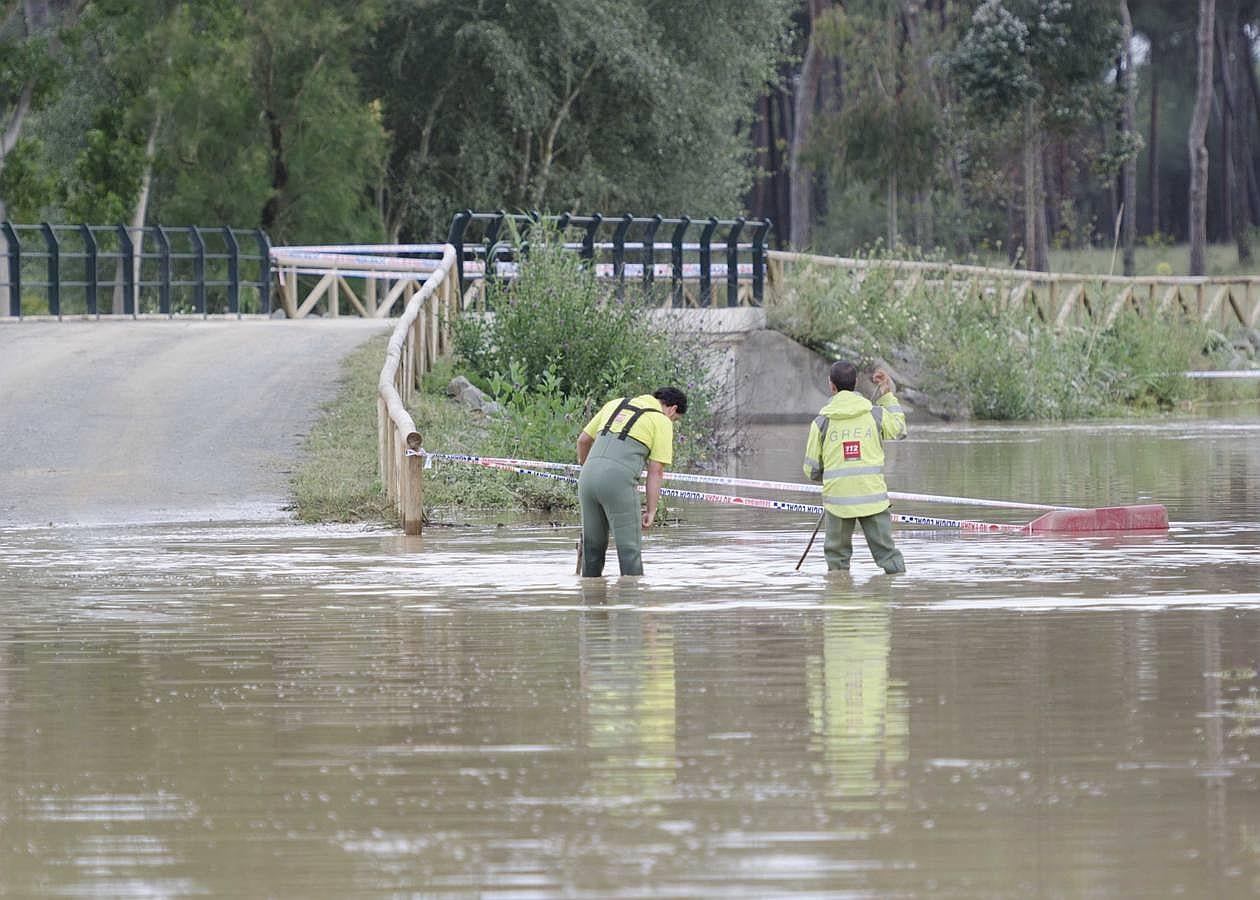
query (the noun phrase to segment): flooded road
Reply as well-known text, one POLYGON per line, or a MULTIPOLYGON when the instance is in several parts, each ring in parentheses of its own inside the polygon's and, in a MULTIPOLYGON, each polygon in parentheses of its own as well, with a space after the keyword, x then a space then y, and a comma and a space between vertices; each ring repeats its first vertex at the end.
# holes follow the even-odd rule
MULTIPOLYGON (((890 451, 893 490, 1092 506, 1162 501, 1174 523, 1168 534, 1048 537, 898 529, 908 575, 880 575, 858 536, 852 574, 825 576, 820 541, 797 573, 814 516, 674 503, 680 521, 646 537, 644 578, 581 580, 572 575, 576 523, 497 525, 450 512, 418 539, 385 531, 266 522, 0 529, 0 895, 566 897, 1248 897, 1260 892, 1260 410, 1223 417, 1058 427, 955 425, 920 427, 890 451)), ((772 429, 728 474, 798 481, 803 429, 772 429)), ((1016 511, 900 504, 897 511, 1013 522, 1032 517, 1016 511)))

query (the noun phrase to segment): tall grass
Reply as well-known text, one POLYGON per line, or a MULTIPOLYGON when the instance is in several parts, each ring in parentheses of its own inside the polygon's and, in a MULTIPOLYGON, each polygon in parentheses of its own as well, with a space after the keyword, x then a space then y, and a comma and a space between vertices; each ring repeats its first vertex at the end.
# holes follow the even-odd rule
POLYGON ((1121 414, 1135 410, 1167 409, 1196 395, 1199 388, 1181 374, 1214 352, 1208 329, 1190 320, 1123 314, 1108 328, 1074 327, 1057 333, 1029 308, 1008 308, 993 295, 961 297, 940 283, 921 282, 910 291, 895 283, 892 268, 872 268, 861 282, 824 267, 808 267, 794 274, 789 290, 767 310, 770 326, 831 357, 846 356, 868 364, 877 359, 911 359, 922 371, 914 386, 927 394, 947 393, 963 398, 974 416, 987 419, 1069 419, 1121 414))

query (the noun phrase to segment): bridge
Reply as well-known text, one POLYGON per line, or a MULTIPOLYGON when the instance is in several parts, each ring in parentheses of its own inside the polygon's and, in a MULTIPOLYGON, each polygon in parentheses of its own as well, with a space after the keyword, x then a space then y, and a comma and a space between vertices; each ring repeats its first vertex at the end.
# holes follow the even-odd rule
POLYGON ((791 283, 799 266, 826 267, 841 279, 861 280, 877 269, 892 269, 898 290, 934 281, 959 301, 1025 306, 1057 328, 1080 323, 1107 324, 1128 307, 1152 315, 1183 314, 1214 324, 1236 323, 1255 328, 1260 314, 1258 278, 1122 278, 1051 274, 937 263, 829 258, 768 250, 766 221, 584 216, 545 217, 458 213, 444 244, 272 247, 265 233, 226 229, 0 225, 6 249, 0 261, 0 362, 0 523, 160 515, 164 519, 237 517, 276 512, 288 500, 286 470, 319 404, 333 395, 339 359, 372 334, 392 332, 380 383, 378 461, 384 483, 408 531, 418 530, 422 495, 414 450, 420 440, 406 407, 421 377, 450 346, 450 322, 465 310, 488 310, 490 282, 513 277, 532 228, 551 227, 619 292, 640 286, 658 302, 654 315, 679 320, 714 348, 715 369, 739 392, 737 408, 745 421, 808 420, 825 401, 826 361, 766 327, 765 310, 791 283))

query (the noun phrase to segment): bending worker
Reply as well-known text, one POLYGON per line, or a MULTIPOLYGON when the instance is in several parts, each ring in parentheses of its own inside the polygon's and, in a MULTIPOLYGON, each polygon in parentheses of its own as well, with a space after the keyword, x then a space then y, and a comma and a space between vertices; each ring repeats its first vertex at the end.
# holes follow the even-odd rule
POLYGON ((848 570, 852 554, 852 534, 859 523, 875 562, 888 573, 905 572, 904 558, 893 542, 889 497, 883 473, 884 455, 883 440, 900 440, 907 435, 905 416, 893 392, 895 387, 889 374, 878 368, 871 376, 878 392, 875 404, 855 391, 858 368, 849 361, 837 361, 830 367, 829 386, 833 396, 810 426, 803 467, 806 478, 823 483, 822 497, 826 522, 824 552, 829 570, 848 570))
POLYGON ((605 404, 580 433, 577 442, 577 460, 583 466, 577 483, 582 523, 582 577, 602 576, 610 529, 615 540, 621 575, 643 575, 641 552, 641 529, 650 527, 656 515, 664 469, 673 461, 673 425, 687 410, 687 396, 676 387, 662 387, 650 395, 614 399, 605 404), (635 486, 646 461, 646 504, 641 514, 635 486))

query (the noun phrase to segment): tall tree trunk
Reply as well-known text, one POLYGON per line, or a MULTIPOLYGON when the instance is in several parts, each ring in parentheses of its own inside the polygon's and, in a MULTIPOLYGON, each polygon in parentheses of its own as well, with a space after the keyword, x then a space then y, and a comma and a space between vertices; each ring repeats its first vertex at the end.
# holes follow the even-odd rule
MULTIPOLYGON (((776 206, 779 211, 778 221, 782 223, 781 228, 776 229, 776 240, 778 249, 788 249, 790 245, 790 237, 794 215, 791 203, 791 167, 790 157, 785 159, 779 151, 779 168, 780 176, 777 180, 776 206)), ((789 136, 792 132, 791 113, 786 94, 781 96, 775 105, 779 136, 778 146, 788 146, 789 136)))
POLYGON ((931 192, 925 188, 916 191, 911 201, 912 205, 912 219, 914 239, 918 246, 929 250, 934 249, 935 242, 934 231, 934 225, 931 206, 931 192))
MULTIPOLYGON (((1121 173, 1122 187, 1122 207, 1121 238, 1123 246, 1123 274, 1132 278, 1136 270, 1135 256, 1137 197, 1137 162, 1135 154, 1123 164, 1121 173)), ((1133 133, 1136 115, 1137 85, 1131 48, 1132 38, 1132 24, 1127 0, 1121 0, 1120 5, 1123 30, 1123 100, 1122 127, 1126 138, 1133 133)))
MULTIPOLYGON (((1218 98, 1214 89, 1213 109, 1220 123, 1218 157, 1221 165, 1221 176, 1219 180, 1219 199, 1213 210, 1218 218, 1217 231, 1213 233, 1211 220, 1209 216, 1208 236, 1209 242, 1215 237, 1218 242, 1228 243, 1233 240, 1233 200, 1230 190, 1235 181, 1234 161, 1230 150, 1232 143, 1232 113, 1222 99, 1218 98)), ((1223 50, 1217 46, 1213 52, 1219 58, 1223 56, 1223 50)))
POLYGON ((1035 269, 1035 254, 1037 245, 1035 188, 1036 172, 1033 131, 1033 102, 1029 99, 1025 104, 1025 112, 1023 154, 1023 197, 1024 219, 1024 268, 1035 269))
POLYGON ((1039 119, 1033 101, 1029 100, 1025 104, 1024 167, 1025 269, 1048 272, 1048 230, 1042 136, 1039 119))
POLYGON ((774 173, 772 160, 770 108, 772 88, 768 85, 757 97, 754 107, 754 115, 749 134, 752 143, 754 164, 754 179, 750 193, 748 207, 753 217, 765 217, 770 206, 770 195, 774 173))
MULTIPOLYGON (((136 275, 132 299, 135 312, 140 312, 140 290, 143 243, 143 230, 147 216, 147 206, 150 194, 156 143, 163 116, 162 110, 158 109, 155 114, 145 148, 145 161, 139 190, 130 225, 129 232, 133 240, 133 264, 136 275)), ((122 292, 116 289, 113 300, 113 314, 120 315, 124 313, 122 292)))
POLYGON ((1036 264, 1039 271, 1050 272, 1049 255, 1049 215, 1047 199, 1044 131, 1038 126, 1036 133, 1035 161, 1036 165, 1035 192, 1037 232, 1037 243, 1036 264))
POLYGON ((895 249, 899 242, 898 206, 899 202, 897 173, 893 171, 888 174, 887 195, 886 225, 887 231, 887 245, 890 251, 895 249))
POLYGON ((270 142, 269 151, 271 159, 271 189, 262 209, 260 219, 260 227, 270 234, 275 234, 276 224, 279 220, 284 196, 288 182, 288 173, 285 155, 283 127, 279 115, 269 104, 264 114, 267 123, 270 142))
POLYGON ((1148 192, 1150 204, 1150 233, 1157 236, 1162 233, 1160 194, 1159 103, 1159 63, 1152 58, 1148 67, 1151 74, 1151 91, 1150 100, 1148 154, 1148 192))
POLYGON ((809 0, 810 33, 795 98, 795 111, 791 144, 791 185, 790 190, 791 230, 790 242, 793 249, 802 250, 808 248, 813 219, 810 202, 814 172, 804 159, 807 144, 813 124, 821 80, 825 72, 824 55, 820 47, 815 25, 828 0, 809 0))
POLYGON ((555 160, 557 139, 562 126, 569 116, 573 104, 589 80, 598 62, 593 60, 578 77, 575 84, 570 73, 566 75, 566 93, 545 134, 540 137, 539 162, 533 197, 533 208, 541 210, 544 206, 552 168, 555 160))
POLYGON ((1206 271, 1206 222, 1209 154, 1206 144, 1206 138, 1212 98, 1213 66, 1213 25, 1215 17, 1215 0, 1200 0, 1196 38, 1197 57, 1195 102, 1187 140, 1190 163, 1190 183, 1188 195, 1189 213, 1190 275, 1204 275, 1206 271))
MULTIPOLYGON (((1220 56, 1218 65, 1224 98, 1223 131, 1228 138, 1223 147, 1225 155, 1225 188, 1228 231, 1236 245, 1239 264, 1248 264, 1252 258, 1248 219, 1245 174, 1247 163, 1244 134, 1249 128, 1243 100, 1234 77, 1237 70, 1236 59, 1240 52, 1238 36, 1240 31, 1235 20, 1228 29, 1219 28, 1215 29, 1216 49, 1220 56)), ((1233 18, 1239 15, 1236 7, 1232 12, 1233 18)))
MULTIPOLYGON (((1244 26, 1240 24, 1238 38, 1240 50, 1238 57, 1239 70, 1249 89, 1250 102, 1241 101, 1242 108, 1246 111, 1242 118, 1248 124, 1244 131, 1244 139, 1246 166, 1245 171, 1252 225, 1260 225, 1260 186, 1253 157, 1251 134, 1252 110, 1260 111, 1260 80, 1258 80, 1251 48, 1252 44, 1251 39, 1244 26)), ((1243 89, 1239 87, 1240 95, 1243 89)))
POLYGON ((757 102, 758 115, 755 131, 758 151, 757 178, 751 195, 750 210, 751 216, 770 219, 774 226, 769 238, 774 249, 784 249, 788 235, 789 222, 785 198, 787 174, 782 151, 785 93, 780 86, 767 85, 767 90, 757 102))

